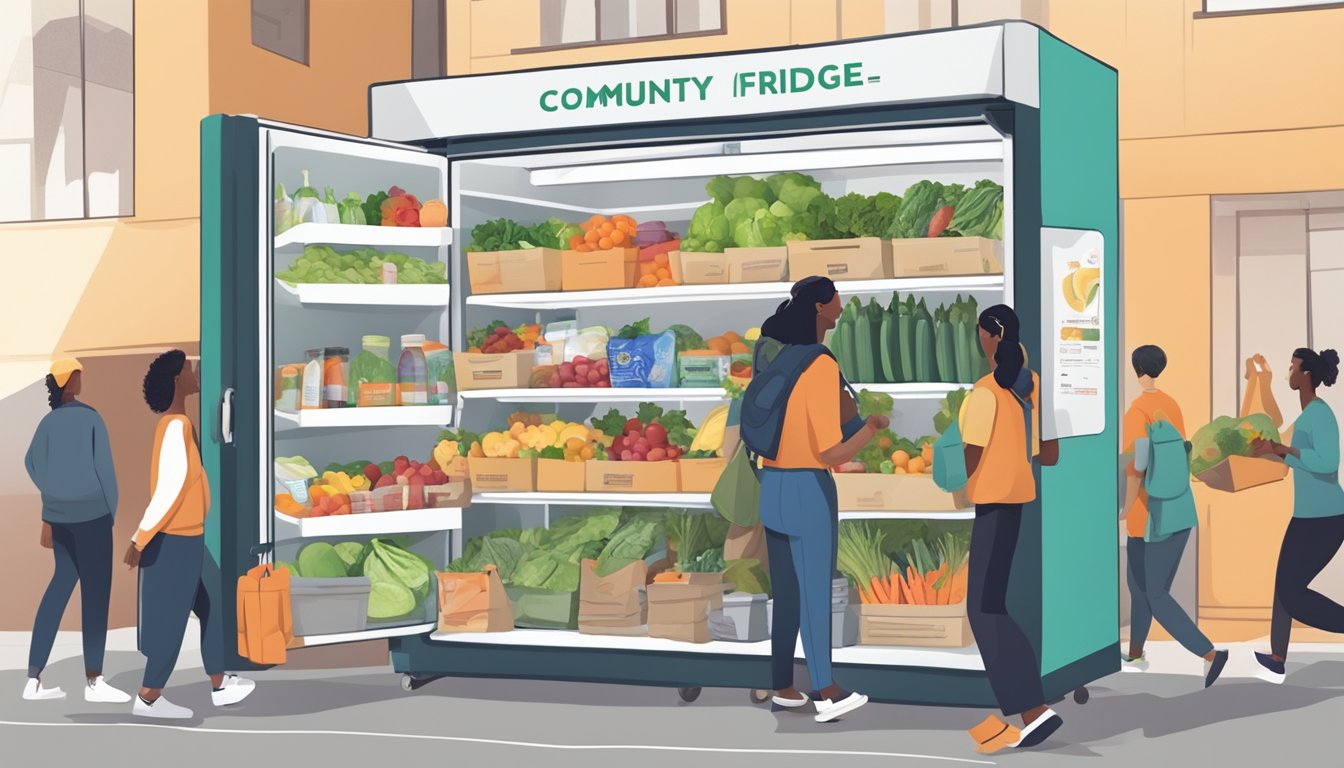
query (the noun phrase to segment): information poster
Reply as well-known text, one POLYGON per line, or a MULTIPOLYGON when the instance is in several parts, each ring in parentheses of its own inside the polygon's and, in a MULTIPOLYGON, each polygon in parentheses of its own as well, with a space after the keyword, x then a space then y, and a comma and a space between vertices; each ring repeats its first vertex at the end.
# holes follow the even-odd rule
POLYGON ((1042 228, 1042 249, 1043 301, 1042 348, 1045 359, 1042 366, 1042 438, 1051 439, 1097 434, 1105 429, 1105 349, 1103 261, 1105 251, 1103 234, 1089 230, 1042 228))

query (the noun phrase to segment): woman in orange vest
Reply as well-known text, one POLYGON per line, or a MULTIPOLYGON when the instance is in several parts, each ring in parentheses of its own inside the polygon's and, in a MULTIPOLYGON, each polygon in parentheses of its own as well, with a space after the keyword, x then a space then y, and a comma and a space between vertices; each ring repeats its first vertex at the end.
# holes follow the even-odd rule
POLYGON ((187 364, 185 352, 176 349, 159 356, 150 366, 143 385, 145 399, 151 410, 162 415, 157 425, 151 469, 152 497, 124 560, 129 567, 140 566, 140 647, 147 660, 142 686, 133 706, 133 715, 163 719, 187 719, 193 716, 192 710, 171 703, 161 694, 175 666, 190 613, 195 613, 201 624, 201 651, 205 671, 210 678, 213 704, 220 706, 239 703, 256 687, 252 681, 223 673, 224 650, 221 633, 213 630, 211 622, 219 620, 219 606, 214 604, 201 575, 205 559, 204 524, 210 501, 209 483, 202 465, 195 430, 187 415, 186 398, 201 391, 197 372, 187 364))
POLYGON ((1062 725, 1062 719, 1046 705, 1036 654, 1017 620, 1007 610, 1007 592, 1025 504, 1037 499, 1037 489, 1031 462, 1038 455, 1043 466, 1057 463, 1057 444, 1053 441, 1042 444, 1039 437, 1039 377, 1026 366, 1026 355, 1019 338, 1020 320, 1007 305, 996 305, 983 310, 978 321, 979 340, 992 371, 977 382, 963 404, 958 423, 965 444, 968 498, 976 507, 970 547, 967 608, 972 629, 995 697, 1005 716, 1022 715, 1021 729, 993 717, 970 731, 984 753, 1007 747, 1029 748, 1043 742, 1062 725))

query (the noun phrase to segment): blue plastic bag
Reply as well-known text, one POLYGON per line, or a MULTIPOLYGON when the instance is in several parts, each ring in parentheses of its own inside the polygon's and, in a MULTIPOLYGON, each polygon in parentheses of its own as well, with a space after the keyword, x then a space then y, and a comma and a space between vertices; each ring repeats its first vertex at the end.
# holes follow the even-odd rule
POLYGON ((607 344, 608 359, 612 388, 668 388, 676 386, 676 349, 677 337, 671 330, 661 334, 641 336, 635 339, 611 339, 607 344))

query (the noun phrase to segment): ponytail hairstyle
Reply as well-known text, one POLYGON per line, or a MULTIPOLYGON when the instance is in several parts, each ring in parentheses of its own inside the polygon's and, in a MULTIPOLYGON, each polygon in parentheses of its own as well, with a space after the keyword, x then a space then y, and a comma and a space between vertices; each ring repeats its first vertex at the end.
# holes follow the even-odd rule
POLYGON ((54 376, 48 373, 45 381, 48 392, 48 399, 51 410, 55 410, 62 405, 64 394, 64 388, 58 385, 54 376))
POLYGON ((785 344, 815 344, 819 342, 817 335, 817 304, 829 304, 837 293, 836 285, 828 277, 812 276, 799 281, 791 288, 791 298, 780 304, 774 313, 762 325, 761 331, 762 335, 785 344))
POLYGON ((1000 342, 994 356, 995 365, 993 376, 1000 388, 1012 390, 1025 366, 1025 358, 1020 341, 1020 321, 1014 311, 1007 305, 1000 304, 986 308, 979 316, 978 325, 992 337, 1000 338, 1000 342))
POLYGON ((1319 352, 1306 348, 1299 348, 1293 353, 1293 357, 1301 361, 1300 366, 1302 371, 1310 377, 1313 388, 1324 386, 1333 386, 1338 378, 1340 358, 1336 350, 1332 349, 1325 349, 1319 352))

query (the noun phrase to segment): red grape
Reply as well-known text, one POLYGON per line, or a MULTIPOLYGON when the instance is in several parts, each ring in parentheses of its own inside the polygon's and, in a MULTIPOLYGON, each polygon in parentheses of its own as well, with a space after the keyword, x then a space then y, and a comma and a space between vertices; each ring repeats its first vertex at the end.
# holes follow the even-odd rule
POLYGON ((652 448, 647 454, 646 459, 651 462, 664 461, 667 457, 667 453, 665 449, 661 448, 652 448))
POLYGON ((632 451, 628 449, 621 451, 621 461, 632 461, 634 455, 632 451))

